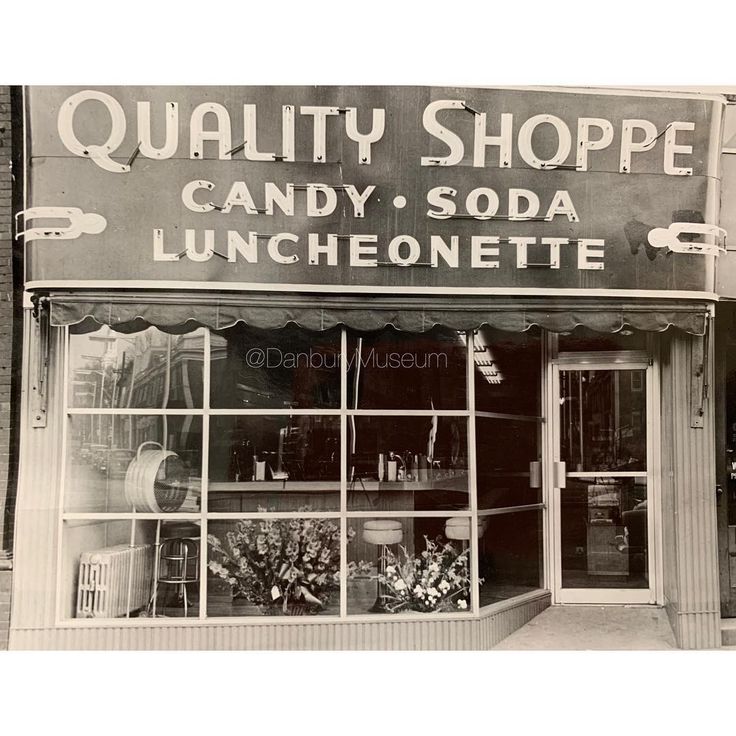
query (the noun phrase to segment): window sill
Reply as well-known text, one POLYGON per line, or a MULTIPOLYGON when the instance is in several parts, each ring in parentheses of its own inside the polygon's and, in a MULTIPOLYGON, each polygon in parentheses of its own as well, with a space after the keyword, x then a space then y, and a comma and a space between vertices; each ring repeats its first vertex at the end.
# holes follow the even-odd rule
POLYGON ((339 616, 280 616, 185 618, 181 617, 160 618, 70 619, 56 622, 55 629, 78 628, 82 629, 111 628, 142 628, 220 626, 229 625, 234 626, 303 625, 385 624, 448 621, 466 622, 482 620, 494 616, 507 610, 527 604, 550 595, 549 590, 537 589, 481 608, 477 616, 471 612, 463 613, 414 613, 396 614, 350 615, 343 618, 339 616))

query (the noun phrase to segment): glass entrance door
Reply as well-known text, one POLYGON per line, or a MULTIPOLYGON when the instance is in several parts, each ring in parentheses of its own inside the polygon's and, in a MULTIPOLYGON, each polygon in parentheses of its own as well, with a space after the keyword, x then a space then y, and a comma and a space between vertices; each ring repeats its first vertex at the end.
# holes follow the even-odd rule
POLYGON ((647 361, 595 362, 589 361, 576 363, 561 361, 554 369, 556 415, 553 486, 553 527, 555 600, 562 603, 654 603, 650 550, 651 528, 649 515, 651 487, 651 419, 648 398, 649 369, 647 361))

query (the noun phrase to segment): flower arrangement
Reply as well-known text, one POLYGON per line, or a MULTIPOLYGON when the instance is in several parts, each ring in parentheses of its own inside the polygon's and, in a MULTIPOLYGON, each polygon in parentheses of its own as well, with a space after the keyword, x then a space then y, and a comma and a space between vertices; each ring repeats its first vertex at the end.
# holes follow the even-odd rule
POLYGON ((424 536, 426 548, 420 555, 408 554, 405 547, 400 546, 398 556, 385 546, 383 554, 384 568, 378 578, 383 588, 384 609, 393 613, 407 610, 428 612, 468 610, 470 595, 469 551, 458 552, 451 543, 441 544, 424 536))
MULTIPOLYGON (((333 592, 339 588, 340 552, 340 527, 331 519, 284 519, 241 520, 237 522, 235 530, 226 533, 228 551, 217 537, 208 534, 208 544, 221 559, 209 561, 209 569, 230 585, 235 596, 240 596, 255 604, 271 608, 277 603, 285 615, 298 606, 305 608, 307 613, 318 613, 328 602, 333 592)), ((310 507, 301 507, 300 512, 310 512, 310 507)), ((259 512, 267 511, 259 507, 259 512)))

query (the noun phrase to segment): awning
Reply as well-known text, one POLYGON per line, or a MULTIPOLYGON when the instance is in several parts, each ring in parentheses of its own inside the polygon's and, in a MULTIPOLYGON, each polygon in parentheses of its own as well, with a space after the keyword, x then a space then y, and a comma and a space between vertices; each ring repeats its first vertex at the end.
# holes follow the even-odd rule
POLYGON ((169 332, 185 332, 199 326, 222 330, 241 322, 254 327, 273 329, 294 323, 310 330, 322 331, 341 325, 361 331, 372 331, 391 325, 402 331, 424 332, 439 324, 457 330, 472 330, 484 325, 507 331, 522 332, 535 325, 553 332, 568 332, 581 325, 598 332, 614 333, 628 327, 638 330, 660 332, 673 327, 698 336, 705 333, 709 307, 708 302, 659 299, 622 300, 615 298, 562 297, 425 296, 348 296, 271 293, 237 293, 147 292, 87 293, 77 292, 51 292, 51 325, 78 325, 79 331, 94 330, 102 323, 122 332, 134 332, 152 325, 169 332))

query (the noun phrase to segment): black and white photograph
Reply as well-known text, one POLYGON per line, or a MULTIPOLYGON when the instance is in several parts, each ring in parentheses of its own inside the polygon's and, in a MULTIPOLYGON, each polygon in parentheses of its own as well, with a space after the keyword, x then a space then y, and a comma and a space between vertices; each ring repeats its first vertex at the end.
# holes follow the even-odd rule
MULTIPOLYGON (((683 664, 693 652, 723 660, 736 643, 736 73, 722 63, 700 65, 696 81, 671 70, 663 83, 641 56, 641 73, 585 70, 586 50, 565 77, 546 81, 554 49, 593 40, 577 29, 551 28, 526 42, 522 14, 487 33, 515 36, 505 58, 512 65, 522 43, 532 64, 504 70, 475 57, 462 67, 462 44, 443 47, 442 19, 422 27, 409 78, 401 77, 398 38, 438 9, 402 11, 403 29, 352 37, 390 5, 314 7, 313 15, 343 12, 342 24, 304 26, 295 55, 275 73, 268 65, 285 49, 273 20, 243 25, 238 66, 190 77, 187 65, 162 78, 168 59, 209 59, 192 37, 227 46, 238 38, 217 9, 180 10, 195 27, 182 31, 119 5, 68 57, 73 70, 59 79, 46 57, 31 74, 12 64, 0 90, 0 645, 0 669, 66 650, 76 688, 115 673, 125 651, 134 653, 127 667, 158 670, 145 695, 156 703, 158 678, 167 682, 158 703, 182 718, 201 698, 219 699, 196 684, 215 675, 197 652, 225 652, 224 678, 288 651, 294 680, 317 680, 317 653, 342 652, 328 672, 368 670, 339 729, 380 734, 388 690, 403 703, 417 696, 402 681, 424 679, 425 708, 415 702, 407 717, 428 718, 433 689, 452 711, 477 695, 485 671, 545 661, 538 653, 557 653, 564 675, 598 688, 597 720, 615 714, 623 731, 628 701, 648 697, 647 659, 683 664), (126 61, 109 73, 95 62, 122 55, 126 61), (300 70, 311 43, 322 62, 300 70), (446 70, 436 55, 445 52, 457 64, 446 70), (376 55, 390 65, 369 69, 376 55)), ((704 39, 688 41, 683 17, 681 42, 667 42, 657 55, 706 53, 704 39)), ((443 10, 467 30, 493 12, 461 5, 443 10)), ((306 710, 344 697, 316 694, 306 710)), ((616 45, 622 57, 637 49, 633 38, 616 45)), ((39 53, 26 19, 26 53, 39 53)))

